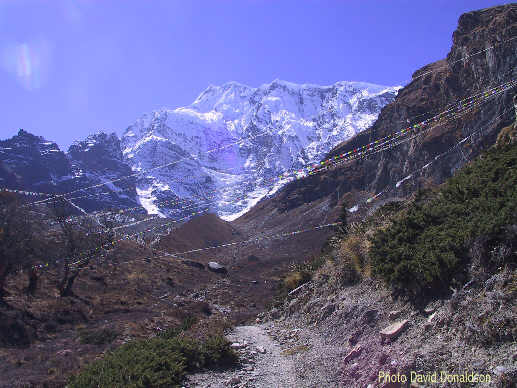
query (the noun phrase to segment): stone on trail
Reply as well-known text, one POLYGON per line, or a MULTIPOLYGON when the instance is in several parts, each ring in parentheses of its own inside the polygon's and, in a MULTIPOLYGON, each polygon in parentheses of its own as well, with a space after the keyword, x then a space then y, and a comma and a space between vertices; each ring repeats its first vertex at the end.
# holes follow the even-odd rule
POLYGON ((362 351, 362 347, 360 345, 356 345, 345 357, 343 361, 346 363, 352 359, 357 357, 358 356, 359 356, 362 351))
POLYGON ((257 348, 256 348, 258 352, 264 354, 266 353, 266 349, 265 348, 261 346, 257 346, 257 348))
POLYGON ((380 332, 381 338, 384 342, 384 340, 389 340, 398 336, 407 326, 409 322, 406 318, 405 320, 399 321, 387 327, 381 331, 380 332))

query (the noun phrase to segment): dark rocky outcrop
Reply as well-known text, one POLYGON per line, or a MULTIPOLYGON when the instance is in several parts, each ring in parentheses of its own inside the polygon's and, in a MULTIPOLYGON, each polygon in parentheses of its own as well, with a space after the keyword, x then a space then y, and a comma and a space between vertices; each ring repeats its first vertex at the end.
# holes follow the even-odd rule
MULTIPOLYGON (((6 140, 0 141, 0 188, 16 189, 29 191, 60 194, 94 186, 100 183, 132 174, 132 170, 123 160, 120 142, 115 134, 108 135, 102 132, 90 136, 83 141, 77 142, 70 147, 68 153, 61 151, 56 143, 52 142, 21 129, 16 136, 6 140)), ((125 179, 116 183, 97 187, 75 193, 72 197, 83 197, 76 200, 76 204, 88 211, 114 207, 133 207, 137 204, 135 183, 133 179, 125 179)))
POLYGON ((30 319, 23 312, 11 310, 4 312, 0 311, 0 347, 28 347, 36 338, 36 330, 25 322, 30 319))

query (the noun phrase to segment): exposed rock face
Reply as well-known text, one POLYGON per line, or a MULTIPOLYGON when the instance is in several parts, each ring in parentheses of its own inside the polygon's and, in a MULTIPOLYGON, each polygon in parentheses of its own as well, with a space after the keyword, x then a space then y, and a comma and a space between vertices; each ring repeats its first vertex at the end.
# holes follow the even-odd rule
MULTIPOLYGON (((517 4, 510 4, 467 13, 460 17, 457 30, 453 33, 453 45, 446 59, 425 66, 414 73, 412 82, 399 91, 395 101, 383 108, 378 119, 370 129, 359 134, 332 150, 327 156, 332 157, 369 143, 406 127, 409 119, 410 124, 421 122, 446 109, 447 105, 517 77, 517 4), (473 55, 485 49, 481 54, 473 55)), ((512 98, 516 91, 509 90, 458 119, 436 127, 424 135, 389 150, 378 153, 365 160, 360 160, 344 165, 333 170, 290 183, 277 195, 278 207, 282 212, 337 192, 343 193, 360 190, 376 193, 421 168, 439 154, 449 149, 459 141, 473 132, 484 130, 473 138, 471 146, 452 152, 438 162, 433 164, 417 179, 412 179, 391 192, 391 197, 405 196, 430 182, 441 183, 467 162, 488 146, 494 144, 498 131, 514 121, 512 98), (502 114, 506 108, 504 115, 489 124, 496 116, 502 114)))
POLYGON ((11 188, 22 188, 29 190, 47 192, 54 192, 62 177, 70 176, 72 172, 71 166, 64 153, 60 150, 56 143, 50 142, 41 137, 35 136, 21 129, 17 135, 12 138, 0 142, 0 164, 4 173, 0 177, 0 185, 4 187, 4 182, 8 180, 18 186, 14 186, 11 188))
MULTIPOLYGON (((0 187, 48 193, 64 193, 91 186, 114 179, 131 174, 132 170, 122 160, 122 154, 119 141, 115 134, 108 135, 102 132, 90 136, 83 141, 77 142, 71 146, 68 153, 61 151, 56 143, 20 130, 18 134, 10 139, 0 141, 0 187)), ((89 197, 78 199, 75 203, 89 211, 110 207, 133 207, 137 205, 135 184, 130 178, 122 181, 78 192, 70 197, 83 197, 88 194, 89 197)))

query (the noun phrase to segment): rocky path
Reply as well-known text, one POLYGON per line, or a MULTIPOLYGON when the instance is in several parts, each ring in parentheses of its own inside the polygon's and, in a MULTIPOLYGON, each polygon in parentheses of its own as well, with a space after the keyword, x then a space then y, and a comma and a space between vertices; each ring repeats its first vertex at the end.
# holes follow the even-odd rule
POLYGON ((200 373, 190 376, 185 386, 189 388, 194 387, 211 388, 234 387, 250 388, 255 387, 276 387, 291 388, 298 387, 294 362, 292 358, 282 353, 282 348, 268 333, 265 325, 256 325, 252 326, 238 326, 227 338, 234 343, 232 345, 240 355, 241 364, 235 369, 219 372, 212 372, 200 373))

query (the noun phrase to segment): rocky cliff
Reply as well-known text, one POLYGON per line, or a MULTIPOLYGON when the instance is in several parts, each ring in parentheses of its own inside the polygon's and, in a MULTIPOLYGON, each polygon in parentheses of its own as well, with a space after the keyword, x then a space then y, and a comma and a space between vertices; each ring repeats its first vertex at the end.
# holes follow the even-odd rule
POLYGON ((57 194, 76 191, 70 198, 76 198, 73 202, 88 211, 110 208, 134 207, 137 203, 135 185, 134 181, 130 179, 85 190, 79 190, 132 174, 131 168, 123 162, 119 138, 114 134, 108 135, 101 132, 90 136, 83 141, 79 141, 72 145, 67 153, 61 151, 56 143, 47 140, 42 137, 33 135, 21 129, 18 134, 9 139, 0 141, 0 187, 5 188, 57 194))
MULTIPOLYGON (((425 66, 414 73, 411 82, 400 90, 395 100, 383 108, 377 120, 370 129, 337 146, 326 157, 331 158, 362 146, 411 125, 428 119, 464 98, 480 93, 486 89, 517 78, 517 5, 509 4, 502 6, 466 13, 460 17, 457 28, 453 35, 453 44, 447 58, 425 66)), ((395 183, 427 164, 439 154, 449 149, 464 137, 476 132, 468 146, 447 155, 438 163, 434 163, 422 174, 391 191, 390 197, 405 196, 422 186, 441 183, 456 170, 495 142, 499 130, 512 122, 514 116, 512 98, 515 93, 515 88, 496 97, 462 116, 439 125, 415 139, 383 152, 351 162, 334 169, 289 184, 277 195, 275 207, 282 212, 333 195, 333 204, 346 193, 354 193, 345 197, 351 205, 368 195, 381 192, 387 185, 395 183)))

